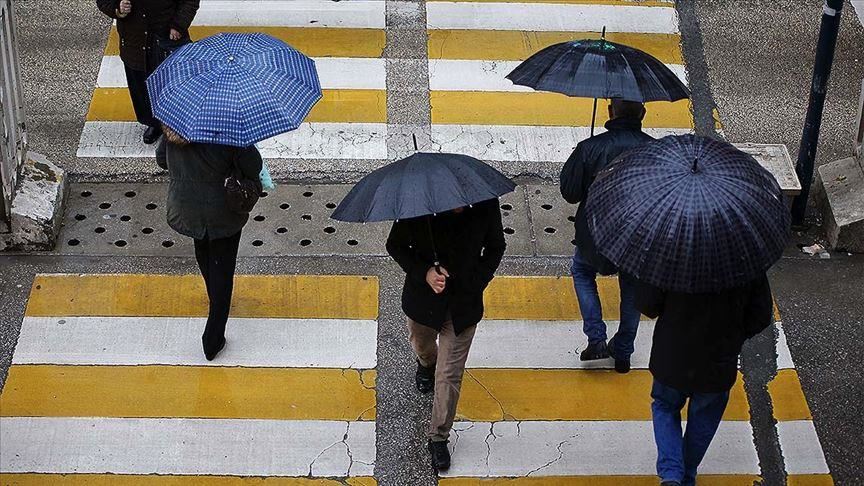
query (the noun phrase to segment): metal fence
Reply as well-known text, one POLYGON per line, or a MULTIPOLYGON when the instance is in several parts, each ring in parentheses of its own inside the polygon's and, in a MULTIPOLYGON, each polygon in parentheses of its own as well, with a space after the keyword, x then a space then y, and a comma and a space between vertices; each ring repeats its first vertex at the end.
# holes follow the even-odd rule
POLYGON ((0 180, 0 229, 8 228, 12 197, 20 168, 26 155, 27 143, 25 128, 24 103, 21 87, 17 40, 13 7, 13 0, 0 0, 0 110, 2 110, 2 124, 0 128, 0 180))

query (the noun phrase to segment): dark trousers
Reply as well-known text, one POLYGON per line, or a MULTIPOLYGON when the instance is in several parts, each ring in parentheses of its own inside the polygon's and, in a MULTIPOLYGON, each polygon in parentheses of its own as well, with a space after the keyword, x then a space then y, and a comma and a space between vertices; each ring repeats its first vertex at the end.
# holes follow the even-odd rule
POLYGON ((150 72, 131 69, 124 63, 125 72, 127 80, 128 88, 137 120, 141 124, 151 127, 157 127, 160 123, 153 117, 149 96, 146 85, 146 80, 150 72))
POLYGON ((204 279, 209 300, 209 313, 205 329, 202 338, 203 347, 206 352, 214 352, 220 348, 225 338, 225 330, 230 311, 233 289, 233 281, 235 272, 237 255, 242 231, 233 236, 216 240, 194 239, 195 254, 199 268, 204 279))

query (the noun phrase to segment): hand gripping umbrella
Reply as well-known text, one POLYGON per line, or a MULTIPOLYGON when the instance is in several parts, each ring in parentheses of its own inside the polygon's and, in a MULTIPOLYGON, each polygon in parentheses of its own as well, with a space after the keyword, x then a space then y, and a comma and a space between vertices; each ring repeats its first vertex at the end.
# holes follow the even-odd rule
POLYGON ((605 27, 600 39, 575 40, 552 45, 536 53, 516 67, 507 77, 515 84, 530 87, 540 91, 558 92, 573 97, 594 98, 594 107, 592 116, 591 135, 594 135, 598 98, 617 98, 635 102, 672 101, 689 98, 689 90, 674 72, 663 63, 649 54, 631 47, 605 40, 605 27))
POLYGON ((790 216, 775 178, 751 156, 722 141, 691 135, 665 137, 627 152, 599 173, 589 191, 586 208, 589 229, 599 251, 622 271, 661 289, 690 293, 712 292, 745 284, 761 275, 780 257, 789 237, 790 216))
POLYGON ((314 61, 282 41, 265 34, 221 33, 181 47, 156 69, 147 81, 154 116, 186 139, 194 142, 211 143, 245 147, 276 135, 296 129, 321 97, 321 89, 314 61))

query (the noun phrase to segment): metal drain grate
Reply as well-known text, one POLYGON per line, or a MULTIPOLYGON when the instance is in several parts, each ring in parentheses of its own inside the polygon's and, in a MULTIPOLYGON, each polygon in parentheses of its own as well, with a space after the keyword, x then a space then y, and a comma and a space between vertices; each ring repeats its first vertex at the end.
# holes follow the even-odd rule
POLYGON ((546 256, 572 256, 574 248, 573 242, 574 234, 573 219, 577 206, 567 203, 562 197, 558 186, 552 185, 532 185, 524 186, 530 209, 530 215, 535 235, 536 254, 546 256))

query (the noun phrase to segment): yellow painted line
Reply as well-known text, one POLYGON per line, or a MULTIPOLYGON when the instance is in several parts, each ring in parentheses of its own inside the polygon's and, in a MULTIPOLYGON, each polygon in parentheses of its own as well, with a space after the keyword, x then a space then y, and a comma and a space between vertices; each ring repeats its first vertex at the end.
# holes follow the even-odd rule
MULTIPOLYGON (((37 275, 34 281, 26 311, 27 316, 41 317, 48 316, 79 317, 93 316, 106 317, 144 316, 153 317, 200 317, 209 314, 203 279, 197 275, 162 275, 112 274, 108 275, 37 275)), ((233 317, 289 318, 378 319, 378 277, 351 276, 272 275, 235 276, 232 312, 233 317)))
POLYGON ((342 480, 309 478, 283 477, 198 476, 194 475, 181 476, 159 475, 80 474, 5 474, 0 474, 0 484, 5 486, 124 486, 273 486, 374 486, 378 483, 372 477, 353 477, 342 480))
MULTIPOLYGON (((496 60, 522 61, 549 45, 577 39, 598 39, 601 32, 570 32, 497 31, 491 30, 456 30, 442 29, 428 31, 428 54, 431 59, 496 60)), ((640 49, 650 54, 666 64, 684 64, 680 35, 672 34, 619 33, 607 33, 608 40, 640 49)))
MULTIPOLYGON (((193 39, 200 39, 221 32, 227 32, 246 33, 257 32, 265 33, 282 40, 310 57, 358 57, 377 58, 381 57, 386 43, 386 34, 384 30, 376 29, 348 28, 313 28, 289 27, 221 26, 192 26, 189 33, 193 39)), ((115 27, 111 27, 104 55, 119 55, 119 38, 115 27)))
POLYGON ((833 486, 834 484, 833 478, 827 474, 816 474, 812 475, 789 475, 787 478, 787 486, 833 486))
POLYGON ((238 368, 175 366, 92 366, 12 365, 0 401, 0 416, 53 417, 198 418, 314 420, 375 420, 375 370, 238 368))
MULTIPOLYGON (((485 310, 485 319, 494 320, 581 320, 581 314, 579 310, 571 276, 549 277, 504 277, 494 278, 484 294, 485 310)), ((615 320, 620 319, 620 296, 617 277, 602 277, 597 279, 598 292, 602 301, 604 319, 615 320)), ((643 316, 643 321, 648 319, 643 316)))
MULTIPOLYGON (((313 108, 305 120, 306 122, 355 123, 383 123, 387 122, 386 99, 386 90, 338 89, 324 89, 322 98, 313 108)), ((95 88, 86 121, 136 121, 135 114, 127 88, 95 88)))
POLYGON ((800 381, 796 370, 792 369, 785 369, 777 371, 777 375, 768 385, 768 390, 771 396, 773 405, 774 417, 779 421, 812 420, 812 415, 805 396, 801 387, 800 381))
POLYGON ((674 0, 427 0, 431 2, 478 3, 517 3, 530 4, 534 3, 553 4, 595 5, 630 6, 659 7, 674 7, 674 0))
MULTIPOLYGON (((593 99, 569 97, 556 93, 533 92, 434 91, 430 93, 432 124, 478 125, 561 126, 591 126, 593 99)), ((647 114, 643 125, 647 128, 692 128, 694 125, 690 101, 685 99, 674 103, 656 102, 647 104, 647 114)), ((601 127, 608 119, 607 102, 599 102, 596 125, 601 127)))
MULTIPOLYGON (((634 370, 627 374, 619 374, 613 371, 587 370, 468 369, 465 374, 457 414, 461 420, 492 422, 506 420, 555 420, 582 421, 651 420, 651 399, 650 394, 653 378, 648 370, 634 370)), ((749 407, 740 375, 733 389, 724 419, 738 421, 749 421, 749 407)))
MULTIPOLYGON (((491 478, 443 478, 439 480, 439 486, 549 486, 553 484, 557 486, 655 486, 659 483, 656 476, 589 476, 555 476, 554 479, 547 477, 491 478)), ((762 478, 752 475, 698 475, 698 482, 699 486, 751 486, 762 478)))

